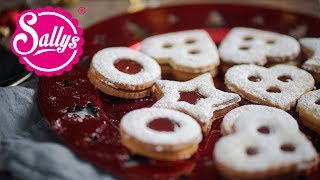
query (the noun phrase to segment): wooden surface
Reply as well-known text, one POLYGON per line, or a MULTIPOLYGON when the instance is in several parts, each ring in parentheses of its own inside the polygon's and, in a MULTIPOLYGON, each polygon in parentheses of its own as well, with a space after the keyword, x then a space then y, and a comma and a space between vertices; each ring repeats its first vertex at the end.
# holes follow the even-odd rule
MULTIPOLYGON (((146 2, 148 7, 154 7, 168 5, 190 4, 195 3, 229 3, 250 4, 267 7, 270 7, 283 9, 287 9, 314 15, 320 17, 320 0, 140 0, 146 2)), ((72 12, 74 16, 78 18, 82 27, 87 27, 96 23, 97 22, 112 16, 123 13, 126 13, 130 4, 128 0, 81 0, 80 3, 73 7, 67 9, 72 12), (79 7, 86 7, 86 14, 79 14, 78 11, 79 7)), ((135 2, 140 1, 138 0, 130 0, 131 2, 135 2)), ((195 11, 191 13, 196 13, 195 11)))

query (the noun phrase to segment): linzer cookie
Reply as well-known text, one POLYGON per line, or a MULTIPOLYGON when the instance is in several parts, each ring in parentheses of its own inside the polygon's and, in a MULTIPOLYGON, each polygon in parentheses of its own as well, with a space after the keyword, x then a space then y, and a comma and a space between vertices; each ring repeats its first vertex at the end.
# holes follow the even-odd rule
POLYGON ((137 110, 131 111, 122 118, 120 124, 120 132, 122 144, 134 153, 146 156, 154 159, 163 160, 177 160, 190 158, 198 149, 198 144, 202 139, 201 128, 193 118, 180 112, 168 109, 154 108, 145 108, 137 110))
POLYGON ((294 66, 286 65, 277 65, 270 68, 267 68, 255 65, 238 65, 234 66, 227 71, 225 75, 225 83, 228 89, 238 94, 246 100, 252 103, 260 104, 265 105, 276 107, 284 110, 288 110, 296 104, 296 102, 300 97, 303 94, 314 89, 314 80, 311 74, 305 71, 294 66))
POLYGON ((316 90, 303 95, 302 96, 299 100, 297 106, 297 110, 299 114, 300 119, 302 122, 304 124, 311 129, 315 131, 319 134, 320 134, 320 90, 316 90))
POLYGON ((282 177, 291 177, 310 172, 310 171, 317 168, 319 159, 316 151, 312 144, 299 129, 298 125, 295 119, 283 110, 272 107, 257 105, 246 105, 235 109, 229 112, 224 118, 221 127, 224 135, 215 145, 213 154, 217 168, 222 175, 234 179, 274 179, 282 177))
POLYGON ((223 70, 226 71, 230 67, 234 65, 241 64, 254 64, 262 66, 268 63, 273 63, 294 62, 293 64, 298 61, 294 61, 300 52, 300 46, 297 40, 289 36, 277 33, 250 28, 238 27, 232 29, 224 39, 219 47, 219 51, 221 59, 223 63, 223 70))
POLYGON ((147 54, 156 59, 161 66, 163 73, 173 72, 172 73, 177 80, 188 80, 193 78, 199 75, 207 72, 211 72, 212 76, 216 74, 218 65, 220 64, 219 57, 215 43, 211 39, 207 32, 203 30, 188 30, 190 31, 185 31, 165 34, 153 36, 145 39, 141 44, 141 51, 147 54))
POLYGON ((224 92, 217 89, 215 87, 210 74, 207 73, 185 82, 172 81, 166 80, 160 80, 156 81, 155 90, 155 94, 158 100, 153 106, 154 107, 165 108, 177 110, 187 114, 191 116, 196 119, 202 128, 202 131, 206 134, 210 130, 212 122, 216 119, 223 117, 227 112, 234 108, 238 106, 238 102, 241 100, 239 95, 231 93, 224 92))
POLYGON ((303 51, 307 54, 309 58, 302 66, 305 69, 310 72, 313 76, 316 82, 320 82, 320 38, 302 38, 300 41, 303 51))
POLYGON ((92 60, 88 75, 90 82, 96 86, 100 90, 107 94, 118 97, 132 99, 136 99, 144 97, 150 95, 153 86, 155 81, 161 78, 161 72, 160 67, 155 60, 137 51, 135 51, 125 47, 115 47, 111 48, 108 48, 101 50, 95 54, 92 60))

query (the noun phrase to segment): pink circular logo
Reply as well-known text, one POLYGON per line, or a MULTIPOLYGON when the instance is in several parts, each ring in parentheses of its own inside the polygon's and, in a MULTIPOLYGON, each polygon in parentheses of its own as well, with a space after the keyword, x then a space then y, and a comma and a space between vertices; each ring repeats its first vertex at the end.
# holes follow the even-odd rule
POLYGON ((84 42, 82 36, 83 30, 78 25, 78 21, 73 18, 71 14, 59 8, 45 7, 47 8, 40 8, 33 10, 29 10, 22 12, 19 16, 16 24, 17 26, 16 30, 11 39, 11 49, 16 55, 20 57, 20 63, 25 64, 28 71, 33 71, 38 75, 52 76, 53 74, 60 75, 65 71, 71 70, 73 64, 78 63, 79 57, 82 53, 82 46, 84 42))

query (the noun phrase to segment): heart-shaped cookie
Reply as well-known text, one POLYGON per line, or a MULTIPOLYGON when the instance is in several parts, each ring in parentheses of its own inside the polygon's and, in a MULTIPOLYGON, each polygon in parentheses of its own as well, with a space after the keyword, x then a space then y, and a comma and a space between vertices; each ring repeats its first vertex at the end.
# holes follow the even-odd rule
POLYGON ((237 93, 245 99, 253 103, 261 104, 276 107, 284 110, 288 110, 295 105, 297 100, 299 99, 301 95, 309 91, 314 89, 314 80, 311 74, 306 71, 293 66, 287 65, 277 65, 270 68, 261 67, 256 65, 238 65, 229 69, 225 75, 225 83, 228 89, 232 91, 237 93))
POLYGON ((213 154, 217 169, 225 176, 235 179, 241 179, 246 178, 257 179, 261 178, 265 179, 269 179, 283 175, 295 175, 303 172, 307 172, 316 167, 319 161, 317 153, 311 142, 306 138, 304 134, 300 132, 298 125, 295 119, 285 111, 272 107, 257 105, 247 105, 235 109, 229 112, 224 118, 221 127, 225 136, 220 139, 216 144, 213 154))
POLYGON ((158 35, 147 38, 141 42, 141 51, 146 54, 156 59, 160 65, 163 72, 168 73, 169 69, 173 69, 172 73, 177 80, 188 80, 193 78, 199 75, 210 71, 213 75, 217 73, 217 68, 220 63, 219 57, 216 45, 212 40, 207 32, 203 30, 191 30, 187 31, 176 32, 158 35))

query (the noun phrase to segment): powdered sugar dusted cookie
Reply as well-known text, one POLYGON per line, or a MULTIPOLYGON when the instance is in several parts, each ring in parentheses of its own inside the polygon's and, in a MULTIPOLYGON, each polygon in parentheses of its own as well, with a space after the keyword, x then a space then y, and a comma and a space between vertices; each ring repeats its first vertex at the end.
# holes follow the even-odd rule
POLYGON ((160 80, 156 81, 155 90, 158 101, 152 106, 154 107, 165 108, 177 110, 185 113, 191 116, 196 119, 202 128, 203 132, 206 133, 210 130, 212 122, 216 119, 222 117, 229 111, 234 108, 238 106, 238 102, 241 100, 239 95, 231 93, 224 92, 216 89, 213 83, 211 75, 207 73, 186 82, 181 82, 165 80, 160 80))
POLYGON ((216 67, 220 64, 219 57, 215 43, 211 39, 207 32, 203 30, 191 30, 187 31, 177 32, 153 36, 145 39, 141 44, 141 51, 149 55, 154 58, 159 62, 161 66, 166 67, 168 63, 173 70, 173 72, 189 73, 185 75, 177 75, 175 78, 184 80, 191 79, 196 76, 203 73, 208 72, 216 72, 216 67), (193 76, 192 74, 197 74, 193 76))
POLYGON ((301 120, 306 126, 320 134, 320 90, 316 90, 303 95, 301 97, 298 102, 297 106, 297 110, 299 114, 299 116, 301 120))
POLYGON ((222 137, 216 144, 213 154, 217 169, 225 176, 236 179, 249 178, 257 179, 260 178, 269 179, 284 175, 292 176, 307 172, 317 167, 318 161, 318 156, 316 151, 311 142, 306 138, 304 134, 300 132, 296 120, 284 111, 276 108, 258 105, 247 105, 235 109, 229 112, 224 118, 221 126, 226 136, 222 137))
POLYGON ((198 144, 202 139, 201 128, 193 118, 180 112, 168 109, 154 108, 145 108, 128 112, 122 119, 120 123, 121 143, 133 152, 156 159, 163 160, 176 160, 189 158, 198 150, 198 144))
POLYGON ((302 67, 307 70, 313 75, 315 80, 318 82, 320 82, 320 38, 303 38, 299 40, 302 46, 303 51, 309 56, 309 59, 303 63, 302 67))
POLYGON ((273 32, 266 31, 250 28, 238 27, 232 29, 225 38, 221 44, 219 48, 220 57, 223 62, 230 65, 243 64, 254 64, 263 66, 268 62, 281 62, 294 60, 298 56, 300 52, 300 46, 297 40, 289 36, 273 32))
POLYGON ((159 66, 155 60, 137 51, 135 51, 125 47, 114 47, 104 49, 96 53, 93 58, 91 64, 88 74, 89 80, 98 88, 107 94, 119 97, 133 99, 145 97, 151 93, 151 89, 155 81, 161 78, 161 71, 159 66))
POLYGON ((256 65, 237 65, 229 69, 225 75, 225 83, 228 89, 232 91, 237 93, 245 99, 253 103, 261 104, 276 107, 284 110, 288 110, 295 105, 297 100, 299 99, 301 95, 309 91, 314 89, 314 80, 312 76, 306 71, 293 66, 287 65, 277 65, 270 68, 261 67, 256 65))

